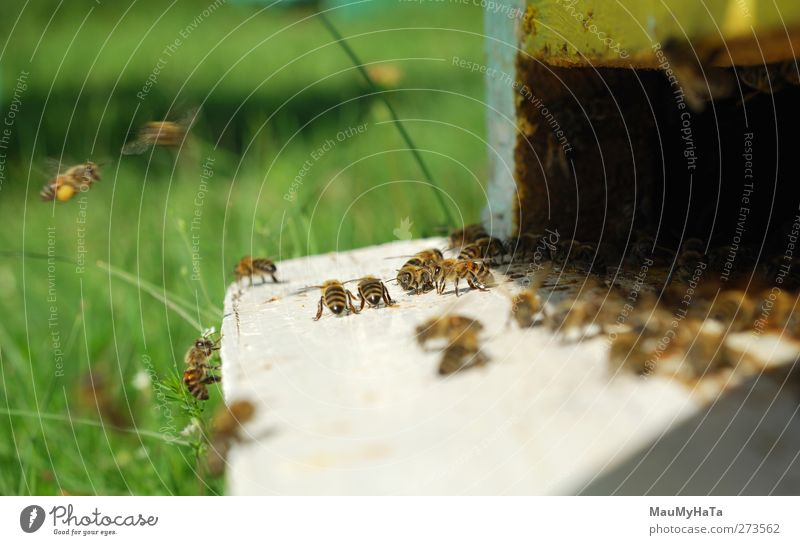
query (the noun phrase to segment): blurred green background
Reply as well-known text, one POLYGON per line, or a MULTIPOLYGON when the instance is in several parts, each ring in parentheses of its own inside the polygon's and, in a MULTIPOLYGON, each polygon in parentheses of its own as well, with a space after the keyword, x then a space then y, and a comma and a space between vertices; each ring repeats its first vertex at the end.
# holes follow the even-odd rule
MULTIPOLYGON (((386 109, 317 18, 315 2, 203 1, 142 0, 130 2, 5 0, 0 21, 0 183, 0 297, 4 309, 0 337, 0 494, 212 494, 224 492, 222 477, 208 478, 194 458, 194 449, 164 439, 163 432, 180 436, 190 417, 162 394, 158 381, 182 372, 184 352, 201 327, 219 326, 223 296, 235 262, 244 254, 269 255, 275 260, 390 241, 406 217, 413 237, 435 235, 447 222, 431 190, 415 182, 424 178, 386 109), (176 119, 195 106, 202 108, 187 143, 180 150, 159 148, 139 156, 121 156, 119 150, 136 128, 149 119, 176 119), (87 193, 60 204, 40 202, 38 192, 52 173, 50 163, 74 164, 89 159, 102 163, 102 180, 87 193), (311 154, 341 131, 364 124, 365 132, 343 140, 317 160, 311 154), (204 182, 202 164, 212 157, 214 173, 204 182), (283 199, 300 173, 294 202, 283 199), (193 251, 200 263, 199 278, 193 275, 193 251), (57 253, 55 263, 37 256, 57 253)), ((445 2, 394 2, 374 0, 343 7, 336 1, 321 6, 363 61, 404 122, 459 221, 474 222, 485 199, 484 90, 480 75, 452 66, 453 56, 483 62, 482 11, 470 5, 445 2)), ((214 387, 205 415, 219 405, 220 392, 214 387)))

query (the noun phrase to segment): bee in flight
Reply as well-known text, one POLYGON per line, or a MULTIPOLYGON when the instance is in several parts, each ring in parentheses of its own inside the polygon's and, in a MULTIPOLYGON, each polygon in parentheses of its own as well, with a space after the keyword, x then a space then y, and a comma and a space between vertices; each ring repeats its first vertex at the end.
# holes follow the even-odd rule
POLYGON ((356 314, 360 311, 353 306, 353 301, 355 297, 350 291, 346 289, 340 281, 336 280, 329 280, 318 286, 311 286, 321 289, 321 295, 318 305, 317 313, 313 320, 318 321, 323 313, 323 308, 327 308, 336 315, 339 315, 346 310, 356 314))
POLYGON ((187 112, 179 121, 150 121, 140 128, 136 137, 132 140, 126 143, 122 149, 122 153, 126 155, 136 154, 140 154, 144 152, 152 146, 176 147, 182 143, 186 135, 196 120, 199 108, 193 108, 187 112))
POLYGON ((255 413, 255 406, 249 400, 238 400, 233 402, 228 406, 224 406, 215 414, 212 424, 212 431, 208 456, 209 472, 214 475, 221 474, 224 469, 228 453, 232 445, 243 440, 243 435, 242 431, 243 425, 252 420, 255 413))
POLYGON ((270 276, 273 282, 278 283, 275 273, 277 269, 273 261, 265 258, 253 258, 250 256, 244 256, 237 264, 234 271, 238 284, 244 278, 249 278, 249 285, 253 287, 253 277, 258 276, 264 281, 264 276, 270 276))
POLYGON ((360 298, 360 304, 359 311, 363 310, 366 303, 371 307, 376 308, 380 305, 381 301, 387 306, 392 306, 396 303, 391 298, 383 281, 373 276, 365 276, 359 280, 357 287, 358 294, 360 298))
POLYGON ((91 187, 94 183, 100 180, 100 175, 98 165, 90 161, 70 167, 62 173, 58 173, 50 180, 46 183, 40 192, 40 195, 43 201, 51 201, 56 200, 63 202, 70 200, 77 192, 86 190, 91 187))
POLYGON ((207 385, 221 381, 221 376, 209 373, 220 368, 219 366, 211 365, 210 360, 214 352, 219 349, 220 338, 215 341, 210 339, 211 332, 206 332, 194 342, 187 352, 184 359, 187 367, 183 375, 183 382, 190 394, 199 400, 207 400, 209 397, 207 385))

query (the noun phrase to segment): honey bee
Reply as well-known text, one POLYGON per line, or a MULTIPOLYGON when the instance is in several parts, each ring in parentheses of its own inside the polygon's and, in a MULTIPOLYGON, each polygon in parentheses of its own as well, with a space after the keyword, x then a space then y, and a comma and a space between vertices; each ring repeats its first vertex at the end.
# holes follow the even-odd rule
POLYGON ((430 340, 439 339, 446 339, 450 343, 455 342, 463 336, 468 335, 475 338, 482 331, 484 327, 478 320, 460 315, 446 315, 448 316, 435 317, 428 320, 416 328, 416 336, 418 344, 424 347, 430 340))
POLYGON ((252 420, 256 408, 249 400, 236 400, 228 406, 223 406, 214 417, 212 425, 212 432, 208 457, 209 472, 214 476, 222 473, 231 446, 242 439, 241 435, 242 425, 252 420))
POLYGON ((406 261, 398 272, 396 280, 404 291, 413 291, 418 294, 434 289, 433 278, 437 269, 443 258, 442 252, 436 248, 432 248, 419 252, 406 261))
POLYGON ((396 280, 403 290, 408 291, 413 291, 417 295, 434 289, 433 279, 435 272, 426 266, 404 265, 397 273, 396 280))
POLYGON ((769 329, 782 333, 784 332, 789 335, 800 338, 800 303, 798 300, 798 294, 784 291, 780 291, 775 293, 768 290, 763 292, 759 298, 759 307, 756 311, 761 311, 763 318, 757 319, 756 324, 764 323, 769 329))
POLYGON ((317 313, 314 319, 316 321, 320 319, 324 308, 328 308, 334 315, 339 315, 347 309, 351 312, 356 314, 359 312, 354 306, 352 302, 355 297, 350 291, 346 289, 340 281, 336 280, 329 280, 320 285, 321 294, 318 305, 317 313))
POLYGON ((253 276, 259 276, 264 281, 264 276, 270 276, 273 282, 278 283, 275 273, 277 269, 273 261, 265 258, 253 258, 250 256, 245 256, 237 263, 234 272, 238 283, 243 278, 247 277, 250 281, 250 286, 253 286, 253 276))
POLYGON ((701 112, 708 101, 723 99, 730 95, 734 87, 734 75, 728 70, 711 66, 714 57, 719 53, 718 49, 698 52, 688 44, 674 39, 663 43, 663 52, 667 58, 683 92, 686 102, 693 111, 701 112))
POLYGON ((784 77, 784 70, 781 64, 770 64, 768 65, 758 65, 739 67, 736 68, 736 72, 740 80, 749 87, 758 92, 771 94, 782 90, 786 85, 787 81, 784 77))
POLYGON ((59 173, 46 183, 40 192, 40 195, 43 201, 51 201, 56 200, 63 202, 70 200, 77 192, 88 189, 91 185, 100 180, 100 175, 98 166, 90 160, 85 163, 73 166, 62 173, 59 173))
POLYGON ((616 297, 606 296, 599 290, 600 286, 595 282, 589 282, 578 295, 559 302, 555 307, 544 314, 544 322, 551 331, 559 332, 562 337, 582 337, 592 335, 609 330, 617 315, 616 308, 616 297))
POLYGON ((220 366, 210 365, 209 361, 214 351, 218 350, 220 340, 212 341, 206 334, 196 340, 187 352, 184 359, 187 367, 183 375, 183 382, 190 394, 199 400, 207 400, 209 396, 207 385, 221 381, 221 376, 210 374, 210 371, 219 369, 220 366))
POLYGON ((535 257, 538 252, 549 260, 550 256, 549 249, 549 243, 545 242, 545 236, 528 232, 524 232, 514 239, 507 241, 506 245, 512 256, 512 261, 517 260, 523 260, 535 257))
POLYGON ((465 279, 470 288, 482 291, 488 291, 487 284, 493 282, 493 277, 491 272, 487 266, 481 262, 475 261, 452 259, 446 259, 441 262, 434 277, 438 293, 443 294, 448 281, 452 281, 455 286, 455 292, 457 296, 459 295, 458 284, 461 279, 465 279))
POLYGON ((697 379, 726 367, 730 367, 733 362, 730 352, 725 343, 725 333, 709 329, 702 320, 690 320, 684 322, 678 330, 674 346, 675 357, 665 361, 663 372, 681 380, 689 382, 697 379))
POLYGON ((544 281, 551 271, 551 267, 547 267, 542 270, 538 271, 537 275, 526 289, 512 296, 511 303, 511 311, 509 316, 509 320, 515 320, 520 328, 529 328, 534 326, 538 318, 542 315, 544 308, 544 302, 538 291, 544 281))
POLYGON ((391 298, 383 281, 373 276, 365 276, 359 280, 357 289, 360 299, 360 304, 359 311, 363 310, 366 303, 371 307, 376 308, 380 305, 381 301, 387 306, 393 306, 395 303, 391 298))
POLYGON ((484 366, 489 360, 487 356, 478 348, 459 342, 447 346, 443 352, 438 371, 439 375, 445 376, 471 368, 475 367, 484 366))
POLYGON ((491 261, 505 254, 505 246, 502 241, 494 237, 487 236, 476 240, 476 241, 463 246, 458 256, 458 259, 467 260, 484 260, 491 261))
POLYGON ((489 237, 489 235, 481 224, 471 224, 452 232, 449 236, 452 247, 457 248, 474 242, 482 238, 489 237))
POLYGON ((648 331, 638 331, 634 330, 620 333, 613 338, 609 349, 608 362, 612 370, 626 369, 640 375, 648 375, 654 371, 654 364, 652 357, 656 350, 658 340, 657 336, 648 331))
POLYGON ((687 281, 691 279, 695 271, 700 264, 708 262, 704 251, 702 242, 698 239, 687 239, 682 246, 680 252, 677 257, 674 270, 671 274, 669 281, 673 275, 681 281, 687 281))
POLYGON ((746 331, 752 327, 759 311, 759 303, 755 297, 742 290, 725 290, 718 295, 711 305, 708 314, 708 318, 721 322, 724 327, 732 332, 746 331))
POLYGON ((122 149, 122 153, 127 155, 134 154, 141 154, 152 146, 156 146, 175 147, 181 144, 197 117, 200 108, 193 108, 186 113, 179 121, 152 121, 147 123, 139 129, 136 138, 126 143, 122 149))

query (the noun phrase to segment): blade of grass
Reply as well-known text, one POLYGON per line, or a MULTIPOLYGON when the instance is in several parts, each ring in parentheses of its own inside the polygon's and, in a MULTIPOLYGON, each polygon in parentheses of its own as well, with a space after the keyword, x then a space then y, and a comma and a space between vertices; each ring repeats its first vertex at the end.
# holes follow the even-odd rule
POLYGON ((359 58, 336 28, 323 12, 318 11, 318 15, 323 24, 342 48, 355 67, 363 77, 371 91, 384 103, 396 125, 401 136, 406 143, 419 166, 428 181, 433 187, 434 194, 440 208, 448 223, 453 226, 457 225, 455 219, 442 194, 442 188, 433 176, 423 159, 418 149, 413 142, 410 135, 401 121, 390 101, 378 88, 375 84, 359 58))
POLYGON ((160 301, 194 327, 199 331, 203 331, 203 326, 194 319, 188 311, 183 308, 177 303, 169 299, 166 295, 162 295, 156 287, 146 282, 137 280, 134 276, 111 265, 102 261, 98 261, 97 266, 129 284, 143 290, 155 298, 160 301))

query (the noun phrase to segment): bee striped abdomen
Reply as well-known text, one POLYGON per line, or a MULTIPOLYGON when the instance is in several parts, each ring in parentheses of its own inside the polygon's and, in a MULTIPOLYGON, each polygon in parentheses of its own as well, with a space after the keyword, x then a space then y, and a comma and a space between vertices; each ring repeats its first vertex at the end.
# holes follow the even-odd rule
POLYGON ((340 285, 334 285, 326 288, 324 295, 324 305, 336 314, 340 313, 346 308, 347 300, 345 289, 340 285))

